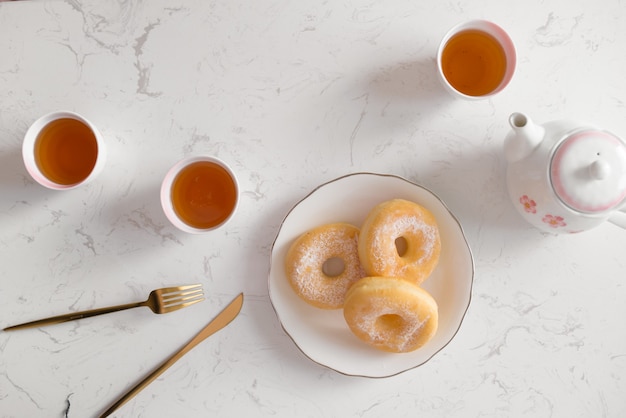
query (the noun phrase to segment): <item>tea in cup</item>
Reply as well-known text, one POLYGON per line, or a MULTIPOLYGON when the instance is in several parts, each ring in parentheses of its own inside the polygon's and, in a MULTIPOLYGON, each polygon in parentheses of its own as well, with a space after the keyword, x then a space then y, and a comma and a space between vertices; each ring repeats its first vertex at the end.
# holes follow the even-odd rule
POLYGON ((183 159, 174 165, 167 173, 162 183, 161 190, 161 204, 167 217, 173 225, 183 231, 191 233, 201 233, 210 231, 224 225, 234 214, 238 205, 239 197, 238 183, 235 174, 226 163, 214 157, 208 156, 191 156, 183 159))
POLYGON ((103 140, 100 133, 91 122, 76 113, 65 111, 58 111, 43 116, 38 119, 30 126, 25 135, 22 148, 23 160, 27 170, 34 180, 46 187, 56 190, 65 190, 74 188, 90 181, 102 170, 105 160, 105 150, 103 140))
POLYGON ((453 28, 445 35, 440 44, 437 57, 438 71, 444 85, 454 96, 470 99, 484 98, 496 94, 506 87, 512 78, 516 64, 516 53, 514 45, 508 34, 499 26, 491 22, 483 20, 472 20, 458 25, 453 28))

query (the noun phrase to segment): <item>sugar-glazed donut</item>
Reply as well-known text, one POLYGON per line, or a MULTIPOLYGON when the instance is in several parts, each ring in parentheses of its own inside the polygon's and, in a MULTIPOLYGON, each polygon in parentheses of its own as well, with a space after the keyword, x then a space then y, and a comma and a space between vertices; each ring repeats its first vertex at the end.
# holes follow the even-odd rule
POLYGON ((432 272, 438 263, 441 250, 441 241, 438 226, 435 218, 427 209, 416 203, 401 199, 394 199, 381 203, 372 209, 361 227, 358 250, 361 262, 365 271, 368 276, 384 276, 401 277, 420 285, 432 272), (405 245, 406 249, 399 254, 399 243, 405 245))
POLYGON ((355 283, 346 294, 343 311, 346 322, 352 332, 361 340, 380 350, 397 353, 404 353, 413 351, 421 347, 435 335, 438 325, 438 307, 436 302, 427 291, 413 283, 402 278, 390 277, 366 277, 355 283))
POLYGON ((358 244, 359 228, 346 223, 334 223, 317 227, 299 236, 289 248, 285 261, 285 267, 286 275, 293 289, 300 297, 313 306, 325 309, 340 309, 343 305, 345 294, 350 286, 364 275, 358 256, 358 244), (335 265, 339 265, 335 272, 327 271, 325 267, 330 260, 335 261, 335 265))

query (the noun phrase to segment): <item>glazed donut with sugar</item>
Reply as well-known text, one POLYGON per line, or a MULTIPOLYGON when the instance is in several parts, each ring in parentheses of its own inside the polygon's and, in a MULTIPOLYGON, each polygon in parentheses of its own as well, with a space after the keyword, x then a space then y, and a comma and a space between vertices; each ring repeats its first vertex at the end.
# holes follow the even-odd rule
POLYGON ((367 277, 360 280, 351 287, 346 295, 343 311, 346 322, 350 329, 359 339, 380 350, 397 353, 404 353, 413 351, 419 348, 429 341, 435 335, 438 325, 438 307, 436 302, 428 292, 415 284, 402 278, 392 277, 367 277))
POLYGON ((401 199, 394 199, 379 204, 371 210, 361 228, 358 250, 361 262, 367 275, 372 276, 379 276, 402 277, 419 285, 430 275, 437 265, 441 250, 441 242, 438 226, 435 218, 427 209, 416 203, 401 199), (402 243, 406 248, 399 252, 402 243))
POLYGON ((287 253, 285 264, 286 275, 293 289, 300 297, 313 306, 325 309, 338 309, 342 307, 347 290, 355 282, 365 276, 358 255, 358 244, 359 228, 347 223, 334 223, 317 227, 303 234, 292 244, 287 253), (326 268, 329 262, 334 263, 335 268, 326 268))

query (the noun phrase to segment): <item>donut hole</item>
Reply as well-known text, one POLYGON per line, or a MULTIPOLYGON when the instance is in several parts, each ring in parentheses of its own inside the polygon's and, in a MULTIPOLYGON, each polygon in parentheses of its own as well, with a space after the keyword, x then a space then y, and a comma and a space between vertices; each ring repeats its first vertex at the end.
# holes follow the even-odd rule
POLYGON ((399 257, 403 257, 406 253, 408 248, 408 243, 405 237, 401 236, 395 239, 395 246, 399 257))
POLYGON ((385 333, 390 332, 396 331, 403 328, 404 323, 404 319, 400 315, 396 314, 386 314, 379 316, 376 320, 376 328, 380 330, 385 333))
POLYGON ((339 257, 331 257, 323 263, 322 268, 323 273, 327 276, 332 277, 337 277, 341 275, 345 270, 345 264, 343 260, 339 257))

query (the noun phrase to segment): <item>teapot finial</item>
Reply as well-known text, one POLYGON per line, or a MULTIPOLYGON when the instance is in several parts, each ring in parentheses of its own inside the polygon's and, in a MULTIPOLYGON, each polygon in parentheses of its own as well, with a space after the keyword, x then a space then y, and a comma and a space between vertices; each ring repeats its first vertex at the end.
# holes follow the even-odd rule
POLYGON ((505 157, 510 163, 522 160, 530 155, 536 147, 540 144, 544 137, 546 131, 543 127, 532 122, 525 113, 515 112, 509 116, 509 123, 513 130, 505 139, 504 148, 505 157))
POLYGON ((601 180, 605 179, 610 175, 611 167, 606 161, 602 160, 597 160, 589 165, 589 171, 591 178, 597 180, 601 180))

